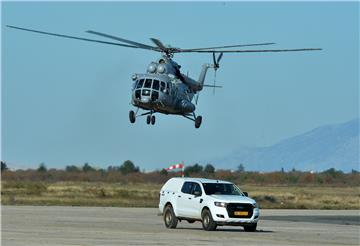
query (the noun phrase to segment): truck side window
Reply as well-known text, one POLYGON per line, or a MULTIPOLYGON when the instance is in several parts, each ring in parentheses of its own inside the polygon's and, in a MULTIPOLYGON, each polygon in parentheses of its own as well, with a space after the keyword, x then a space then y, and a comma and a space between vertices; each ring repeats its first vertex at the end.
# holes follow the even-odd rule
POLYGON ((200 185, 198 183, 194 183, 193 188, 191 194, 195 194, 195 191, 201 192, 200 193, 201 196, 202 192, 200 185))
POLYGON ((193 182, 185 182, 183 185, 182 190, 181 188, 181 192, 188 194, 191 194, 194 184, 193 182))

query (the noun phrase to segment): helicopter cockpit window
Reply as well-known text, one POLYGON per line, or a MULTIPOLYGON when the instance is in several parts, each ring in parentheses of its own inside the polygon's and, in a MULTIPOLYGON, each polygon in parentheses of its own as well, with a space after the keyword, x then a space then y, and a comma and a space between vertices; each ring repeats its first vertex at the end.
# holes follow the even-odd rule
POLYGON ((161 81, 160 86, 160 90, 161 92, 165 92, 165 87, 166 89, 165 85, 165 82, 161 81))
POLYGON ((154 101, 158 100, 159 96, 159 92, 157 91, 153 91, 151 96, 151 100, 154 101))
POLYGON ((141 90, 136 90, 135 93, 135 97, 136 99, 140 99, 140 94, 141 90))
POLYGON ((138 89, 142 87, 144 82, 144 79, 140 79, 137 84, 136 88, 138 89))
POLYGON ((151 88, 151 85, 152 79, 146 79, 145 81, 144 88, 151 88))
POLYGON ((154 80, 153 83, 153 89, 155 90, 159 90, 159 81, 158 80, 154 80))

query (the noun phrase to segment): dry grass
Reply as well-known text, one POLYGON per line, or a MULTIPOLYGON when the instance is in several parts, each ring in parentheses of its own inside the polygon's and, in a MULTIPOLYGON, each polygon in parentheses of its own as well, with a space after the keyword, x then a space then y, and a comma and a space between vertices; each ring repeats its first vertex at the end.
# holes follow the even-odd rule
POLYGON ((159 185, 144 184, 130 185, 115 183, 73 182, 58 182, 49 184, 41 183, 37 184, 44 189, 40 189, 34 186, 31 182, 27 182, 19 186, 17 182, 2 182, 2 204, 35 205, 60 205, 83 206, 114 206, 137 207, 153 207, 158 201, 158 197, 159 185))
POLYGON ((316 186, 302 187, 269 187, 243 186, 242 189, 248 191, 252 197, 256 199, 262 208, 285 208, 308 209, 360 209, 360 187, 320 187, 316 186))
MULTIPOLYGON (((81 206, 110 206, 133 207, 157 207, 161 185, 148 183, 127 184, 115 183, 91 182, 57 182, 53 183, 10 181, 2 181, 1 204, 12 205, 58 205, 81 206)), ((250 196, 256 199, 262 208, 290 208, 313 209, 360 209, 360 187, 326 187, 312 186, 308 187, 262 186, 252 186, 241 186, 242 190, 248 191, 250 196)))

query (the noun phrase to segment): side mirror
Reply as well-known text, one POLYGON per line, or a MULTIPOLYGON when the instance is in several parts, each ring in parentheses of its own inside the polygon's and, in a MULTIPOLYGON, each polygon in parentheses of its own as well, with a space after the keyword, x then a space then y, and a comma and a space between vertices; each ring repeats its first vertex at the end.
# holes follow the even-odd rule
POLYGON ((243 193, 247 198, 248 196, 248 192, 243 192, 243 193))
POLYGON ((197 197, 201 196, 201 191, 194 191, 194 196, 197 197))

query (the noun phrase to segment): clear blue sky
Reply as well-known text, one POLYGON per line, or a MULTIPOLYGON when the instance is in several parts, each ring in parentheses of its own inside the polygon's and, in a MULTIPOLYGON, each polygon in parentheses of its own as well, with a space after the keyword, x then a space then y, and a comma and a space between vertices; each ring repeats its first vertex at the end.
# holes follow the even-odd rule
MULTIPOLYGON (((16 3, 2 2, 2 159, 8 162, 11 167, 22 168, 37 167, 40 162, 45 162, 48 167, 63 167, 70 164, 81 164, 88 162, 98 167, 120 164, 128 158, 143 169, 161 168, 183 160, 188 164, 225 155, 242 146, 266 146, 325 124, 340 123, 358 117, 359 71, 359 2, 340 3, 284 2, 262 3, 258 2, 216 3, 127 3, 123 2, 93 3, 62 2, 58 3, 16 3), (150 37, 159 38, 166 44, 183 48, 244 43, 277 42, 272 48, 288 48, 321 47, 324 51, 296 53, 225 54, 216 78, 224 87, 213 96, 211 88, 201 93, 197 113, 203 116, 203 124, 200 129, 195 129, 192 122, 180 117, 159 115, 155 126, 146 125, 145 118, 137 120, 135 125, 129 124, 128 111, 133 108, 130 104, 131 74, 145 72, 149 62, 158 58, 159 53, 39 35, 7 28, 6 24, 90 38, 99 38, 83 32, 90 29, 150 44, 150 37)), ((175 56, 175 60, 182 65, 182 71, 197 78, 202 64, 211 61, 211 54, 180 54, 175 56)), ((207 83, 212 83, 214 74, 211 70, 207 78, 207 83)))

